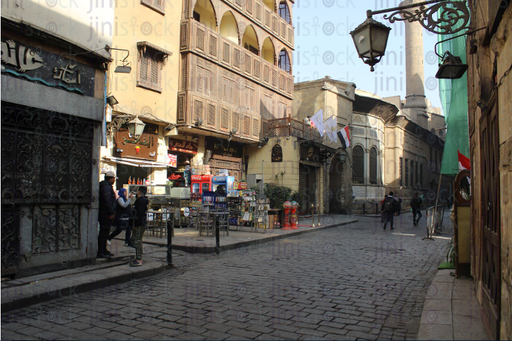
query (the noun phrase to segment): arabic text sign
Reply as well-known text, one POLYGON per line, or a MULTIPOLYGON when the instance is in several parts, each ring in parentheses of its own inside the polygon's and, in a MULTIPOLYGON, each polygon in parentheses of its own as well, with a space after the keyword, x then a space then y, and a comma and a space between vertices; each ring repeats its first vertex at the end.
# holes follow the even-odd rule
POLYGON ((1 47, 2 55, 2 75, 7 74, 26 79, 30 81, 39 83, 92 97, 94 96, 95 76, 95 69, 89 66, 74 61, 64 57, 68 54, 57 54, 44 51, 40 46, 38 47, 29 46, 13 40, 2 37, 1 47))
POLYGON ((168 154, 169 161, 169 165, 174 168, 178 167, 177 166, 177 155, 172 154, 168 154))

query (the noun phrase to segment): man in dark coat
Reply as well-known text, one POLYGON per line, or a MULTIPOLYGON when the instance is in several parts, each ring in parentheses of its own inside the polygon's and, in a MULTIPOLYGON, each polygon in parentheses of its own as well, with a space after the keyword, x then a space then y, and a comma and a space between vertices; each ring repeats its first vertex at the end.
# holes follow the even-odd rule
POLYGON ((394 216, 396 213, 398 209, 398 203, 394 197, 393 196, 393 192, 391 191, 386 197, 384 201, 382 202, 381 209, 384 215, 384 224, 383 229, 386 230, 387 223, 389 222, 390 224, 390 230, 394 230, 393 224, 394 216))
POLYGON ((418 195, 416 192, 413 198, 410 203, 411 208, 413 213, 413 224, 414 226, 418 226, 419 221, 422 216, 421 209, 422 200, 418 195), (417 218, 415 217, 418 216, 417 218))
POLYGON ((99 214, 98 218, 99 222, 98 245, 98 249, 97 258, 109 258, 113 256, 107 249, 107 240, 115 215, 116 200, 115 193, 113 189, 113 185, 116 179, 115 173, 112 171, 107 171, 105 175, 105 180, 100 182, 99 187, 99 214))

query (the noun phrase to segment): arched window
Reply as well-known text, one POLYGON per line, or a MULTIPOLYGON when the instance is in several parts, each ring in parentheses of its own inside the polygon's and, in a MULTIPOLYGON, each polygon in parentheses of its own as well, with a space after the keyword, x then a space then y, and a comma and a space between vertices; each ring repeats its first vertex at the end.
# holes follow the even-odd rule
POLYGON ((215 11, 210 0, 203 0, 201 1, 197 1, 193 10, 193 19, 205 25, 209 29, 216 32, 216 28, 217 24, 216 18, 215 11))
POLYGON ((287 72, 287 73, 291 73, 291 67, 290 60, 288 54, 285 49, 282 49, 280 52, 279 56, 278 65, 279 68, 287 72))
POLYGON ((220 33, 222 36, 235 43, 238 44, 239 40, 238 33, 238 28, 236 20, 231 12, 232 11, 227 11, 223 16, 221 21, 220 28, 220 33))
POLYGON ((354 184, 363 184, 364 182, 364 151, 362 147, 360 146, 355 146, 353 149, 353 170, 352 179, 354 184))
POLYGON ((370 158, 369 162, 370 174, 370 184, 377 184, 377 149, 373 146, 370 151, 370 158))
POLYGON ((291 24, 291 18, 289 8, 286 2, 287 1, 281 1, 279 5, 279 13, 280 17, 284 19, 287 23, 291 24))

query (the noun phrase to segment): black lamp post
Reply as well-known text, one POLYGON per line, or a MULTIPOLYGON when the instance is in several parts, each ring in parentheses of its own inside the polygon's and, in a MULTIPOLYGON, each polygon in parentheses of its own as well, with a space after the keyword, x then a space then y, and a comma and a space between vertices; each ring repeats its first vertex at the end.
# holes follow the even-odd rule
MULTIPOLYGON (((443 0, 430 0, 402 6, 375 11, 367 10, 367 19, 353 31, 349 33, 351 34, 359 56, 365 63, 371 66, 371 71, 374 71, 374 65, 379 62, 385 52, 390 28, 373 19, 371 15, 392 12, 390 15, 384 15, 384 19, 392 23, 398 21, 419 22, 427 31, 437 34, 452 34, 469 28, 468 24, 470 17, 469 9, 467 7, 465 1, 443 0)), ((453 59, 445 60, 451 63, 446 66, 447 70, 452 70, 456 63, 453 59)))
POLYGON ((371 66, 370 71, 374 72, 374 65, 380 61, 385 52, 386 47, 389 34, 390 28, 377 21, 370 17, 368 17, 365 22, 358 26, 354 31, 350 32, 359 56, 363 61, 365 63, 371 66))

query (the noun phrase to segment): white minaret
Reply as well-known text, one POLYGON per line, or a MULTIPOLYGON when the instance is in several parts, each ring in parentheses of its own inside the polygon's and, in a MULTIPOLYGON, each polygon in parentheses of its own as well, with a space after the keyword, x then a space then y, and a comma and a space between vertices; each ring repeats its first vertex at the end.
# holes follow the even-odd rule
MULTIPOLYGON (((424 64, 423 41, 423 27, 417 22, 411 23, 405 20, 405 38, 406 60, 406 99, 404 111, 409 118, 423 127, 428 127, 428 122, 427 107, 424 86, 424 64)), ((417 3, 424 0, 405 0, 399 5, 402 6, 417 3)), ((415 9, 412 7, 411 11, 415 9)))

